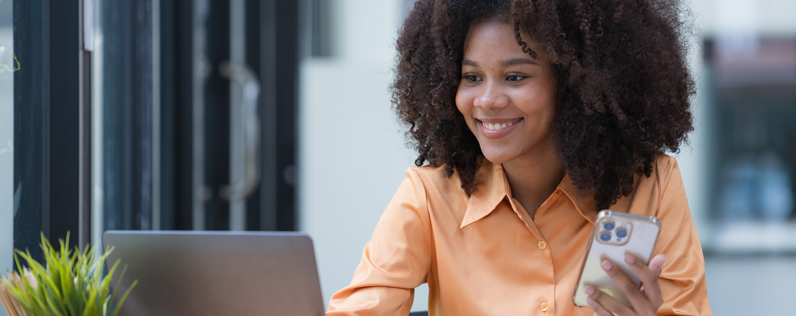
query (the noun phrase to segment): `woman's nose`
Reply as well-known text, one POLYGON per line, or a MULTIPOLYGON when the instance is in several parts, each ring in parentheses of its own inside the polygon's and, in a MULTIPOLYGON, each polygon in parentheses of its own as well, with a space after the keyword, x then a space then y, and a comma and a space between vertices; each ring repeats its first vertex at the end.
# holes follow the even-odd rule
POLYGON ((492 85, 485 85, 485 89, 475 98, 474 102, 474 106, 482 108, 486 110, 497 108, 502 108, 508 106, 509 102, 509 98, 496 87, 492 85))

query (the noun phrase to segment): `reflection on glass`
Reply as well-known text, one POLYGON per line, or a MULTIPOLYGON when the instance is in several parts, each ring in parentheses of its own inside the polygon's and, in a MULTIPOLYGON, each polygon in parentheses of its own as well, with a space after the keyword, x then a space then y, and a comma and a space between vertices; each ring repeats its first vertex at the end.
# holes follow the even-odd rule
POLYGON ((12 269, 13 231, 14 201, 13 178, 13 154, 14 108, 13 104, 14 88, 14 72, 20 70, 21 66, 14 51, 13 28, 13 0, 0 0, 0 273, 12 269))

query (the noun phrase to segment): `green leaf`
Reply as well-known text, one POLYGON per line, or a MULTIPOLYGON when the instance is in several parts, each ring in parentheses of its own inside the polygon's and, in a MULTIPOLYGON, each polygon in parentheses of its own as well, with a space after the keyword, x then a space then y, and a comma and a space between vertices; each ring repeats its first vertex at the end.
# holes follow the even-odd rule
MULTIPOLYGON (((25 293, 19 297, 25 297, 29 303, 30 310, 40 310, 42 315, 47 310, 46 305, 36 294, 35 296, 36 291, 32 287, 29 282, 27 278, 23 273, 20 278, 24 286, 24 290, 20 294, 25 293)), ((18 271, 24 271, 19 261, 17 254, 21 256, 29 258, 28 262, 29 266, 38 265, 36 261, 31 258, 29 252, 22 253, 20 250, 14 250, 18 253, 14 255, 16 264, 18 268, 18 271)))
POLYGON ((138 280, 135 280, 128 289, 119 301, 119 303, 115 306, 115 310, 112 316, 117 316, 120 310, 122 305, 132 290, 137 284, 138 280))
MULTIPOLYGON (((96 314, 91 312, 95 310, 96 299, 96 295, 90 295, 89 298, 88 302, 86 303, 85 308, 82 315, 85 316, 95 315, 96 314)), ((93 294, 95 293, 90 293, 93 294)))
MULTIPOLYGON (((28 251, 15 250, 14 258, 17 269, 23 272, 18 283, 0 276, 0 282, 19 303, 29 316, 107 316, 118 311, 137 282, 132 285, 122 297, 120 301, 116 303, 116 291, 111 292, 110 283, 120 263, 118 259, 108 271, 104 265, 113 248, 109 247, 102 255, 96 256, 98 249, 93 246, 87 246, 82 250, 69 247, 70 234, 67 233, 66 240, 59 240, 57 251, 42 233, 41 248, 44 254, 44 264, 37 262, 28 251), (21 259, 25 259, 27 267, 23 267, 21 259)), ((126 265, 116 283, 117 289, 126 272, 126 265)))

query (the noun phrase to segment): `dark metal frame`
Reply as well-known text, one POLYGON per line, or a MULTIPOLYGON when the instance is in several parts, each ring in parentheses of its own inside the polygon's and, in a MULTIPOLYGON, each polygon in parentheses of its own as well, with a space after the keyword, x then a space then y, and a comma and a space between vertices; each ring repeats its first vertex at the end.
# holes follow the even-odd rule
POLYGON ((247 63, 256 71, 262 86, 261 110, 260 115, 262 121, 261 138, 263 143, 261 155, 262 162, 260 191, 259 196, 250 198, 247 204, 247 230, 275 230, 288 231, 297 229, 296 186, 297 172, 296 168, 298 89, 298 65, 300 58, 299 27, 301 2, 289 0, 247 0, 247 44, 258 43, 260 45, 247 45, 247 63))
POLYGON ((193 1, 182 0, 178 1, 161 1, 161 125, 161 204, 161 229, 193 230, 192 211, 194 193, 192 189, 193 179, 192 113, 191 105, 193 101, 192 88, 193 60, 192 56, 193 40, 193 1))
MULTIPOLYGON (((297 143, 298 76, 299 50, 299 1, 287 0, 277 0, 275 4, 275 27, 272 31, 277 35, 273 38, 274 43, 264 43, 260 45, 273 45, 275 57, 271 57, 271 63, 276 63, 273 74, 265 73, 260 76, 274 78, 275 103, 269 105, 265 103, 264 108, 275 107, 276 121, 275 145, 268 154, 273 155, 276 162, 276 172, 272 175, 276 184, 276 209, 270 212, 276 213, 276 230, 296 230, 296 198, 295 189, 297 177, 296 161, 297 143)), ((268 209, 263 207, 263 214, 269 214, 268 209)), ((267 32, 267 23, 263 28, 263 32, 267 32)), ((264 56, 268 58, 267 52, 264 56)))
POLYGON ((80 62, 82 47, 80 37, 80 1, 66 1, 30 0, 26 1, 14 1, 14 46, 21 65, 20 70, 14 73, 14 186, 15 190, 14 247, 18 249, 30 249, 35 258, 42 259, 42 254, 38 247, 41 233, 52 240, 63 239, 71 231, 70 246, 78 246, 81 234, 81 211, 81 187, 89 184, 80 181, 81 165, 81 151, 87 144, 80 143, 80 116, 86 104, 80 102, 80 62))
POLYGON ((103 157, 104 229, 152 229, 153 182, 153 138, 152 117, 153 103, 152 78, 153 74, 152 1, 110 1, 101 3, 101 15, 104 41, 103 54, 103 157))
POLYGON ((204 102, 204 184, 212 193, 207 195, 204 203, 205 215, 205 230, 229 230, 229 204, 227 200, 221 198, 218 193, 221 187, 229 183, 229 150, 230 112, 229 108, 230 92, 229 80, 220 75, 220 64, 230 59, 230 2, 223 0, 210 0, 209 14, 205 22, 206 32, 206 55, 212 71, 204 83, 203 92, 204 102))

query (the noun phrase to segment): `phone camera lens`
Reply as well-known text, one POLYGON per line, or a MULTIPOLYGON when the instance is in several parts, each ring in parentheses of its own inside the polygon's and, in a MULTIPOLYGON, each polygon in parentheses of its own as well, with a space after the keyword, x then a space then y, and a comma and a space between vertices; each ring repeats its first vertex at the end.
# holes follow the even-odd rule
POLYGON ((604 223, 604 228, 605 230, 609 230, 609 231, 614 229, 615 228, 615 224, 613 222, 609 222, 605 224, 604 223))
POLYGON ((622 238, 626 237, 628 233, 626 229, 620 229, 616 231, 616 233, 617 237, 622 238))
POLYGON ((607 232, 605 232, 600 235, 600 239, 603 241, 609 241, 611 238, 611 234, 607 232))

